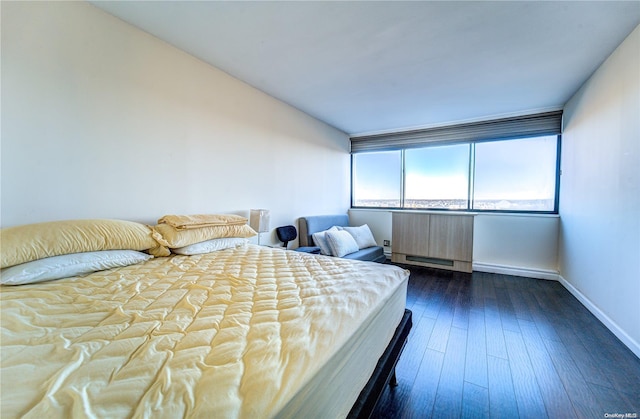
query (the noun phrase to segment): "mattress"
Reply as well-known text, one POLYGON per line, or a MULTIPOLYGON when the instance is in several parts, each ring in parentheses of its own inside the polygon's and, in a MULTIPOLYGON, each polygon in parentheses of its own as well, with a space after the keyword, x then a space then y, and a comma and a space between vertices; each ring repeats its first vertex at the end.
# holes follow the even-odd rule
POLYGON ((1 396, 0 414, 3 418, 20 417, 282 417, 345 416, 369 377, 404 312, 408 272, 393 266, 328 257, 251 245, 202 255, 156 258, 142 264, 38 284, 1 288, 0 306, 2 334, 0 358, 1 396))

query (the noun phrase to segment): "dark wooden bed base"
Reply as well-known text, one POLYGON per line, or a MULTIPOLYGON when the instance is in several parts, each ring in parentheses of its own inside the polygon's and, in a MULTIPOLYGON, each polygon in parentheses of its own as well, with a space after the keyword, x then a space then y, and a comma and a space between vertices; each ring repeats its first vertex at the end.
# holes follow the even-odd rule
POLYGON ((372 375, 360 394, 347 417, 351 419, 357 418, 360 419, 370 417, 375 407, 387 384, 397 386, 395 367, 403 350, 412 326, 412 312, 406 308, 403 317, 393 336, 391 341, 383 354, 380 358, 372 375))

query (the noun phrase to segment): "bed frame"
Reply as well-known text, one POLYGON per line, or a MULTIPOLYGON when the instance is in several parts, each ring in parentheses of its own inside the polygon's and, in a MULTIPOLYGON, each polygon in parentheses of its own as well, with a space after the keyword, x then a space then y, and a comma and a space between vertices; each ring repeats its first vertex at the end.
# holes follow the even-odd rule
POLYGON ((374 410, 379 399, 387 385, 396 386, 397 384, 395 368, 401 354, 407 341, 408 336, 412 326, 412 312, 406 308, 404 314, 393 336, 391 341, 380 358, 372 375, 360 394, 347 417, 351 419, 359 418, 357 419, 370 418, 374 410))

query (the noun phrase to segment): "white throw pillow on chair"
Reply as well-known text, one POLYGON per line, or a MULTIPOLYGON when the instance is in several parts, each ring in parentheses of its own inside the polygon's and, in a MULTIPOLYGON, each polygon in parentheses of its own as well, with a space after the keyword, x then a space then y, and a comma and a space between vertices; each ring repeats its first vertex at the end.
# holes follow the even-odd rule
POLYGON ((313 233, 312 236, 315 245, 319 247, 322 255, 332 256, 332 254, 330 246, 327 242, 326 235, 329 232, 338 231, 338 227, 334 226, 329 229, 324 231, 313 233))
POLYGON ((358 245, 359 249, 362 249, 374 246, 378 246, 368 225, 364 223, 364 225, 357 227, 343 227, 342 230, 347 231, 355 240, 358 245))
POLYGON ((326 234, 326 238, 329 246, 331 250, 333 256, 340 257, 359 251, 358 245, 352 235, 346 231, 342 230, 343 231, 337 230, 339 231, 330 231, 326 234))

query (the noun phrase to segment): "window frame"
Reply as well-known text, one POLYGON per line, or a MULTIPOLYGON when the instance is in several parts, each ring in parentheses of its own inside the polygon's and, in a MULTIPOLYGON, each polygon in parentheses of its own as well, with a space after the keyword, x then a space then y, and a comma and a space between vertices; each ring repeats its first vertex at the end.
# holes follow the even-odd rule
POLYGON ((399 199, 400 207, 390 207, 392 206, 378 207, 354 206, 354 192, 355 180, 353 175, 354 163, 354 154, 362 154, 360 153, 351 153, 350 160, 350 198, 351 208, 370 208, 383 209, 396 210, 401 209, 404 205, 404 199, 405 181, 404 174, 405 176, 404 163, 405 165, 404 156, 404 150, 381 150, 377 151, 367 152, 370 153, 382 152, 395 151, 400 151, 400 169, 401 173, 399 177, 399 184, 398 186, 400 194, 399 199))
POLYGON ((543 134, 516 136, 506 138, 448 142, 436 142, 419 147, 402 147, 397 149, 401 154, 401 164, 400 207, 386 207, 360 206, 354 205, 354 156, 358 154, 377 152, 373 150, 351 153, 350 164, 350 209, 363 209, 397 211, 449 212, 456 213, 478 213, 555 215, 559 214, 561 164, 562 134, 543 134), (511 210, 489 209, 472 209, 474 198, 475 168, 475 145, 479 143, 510 141, 528 138, 544 137, 556 135, 555 191, 554 196, 554 209, 549 211, 535 210, 511 210), (438 147, 456 144, 470 144, 469 161, 467 207, 466 209, 432 208, 406 208, 405 203, 406 167, 405 150, 412 148, 423 148, 438 147))

